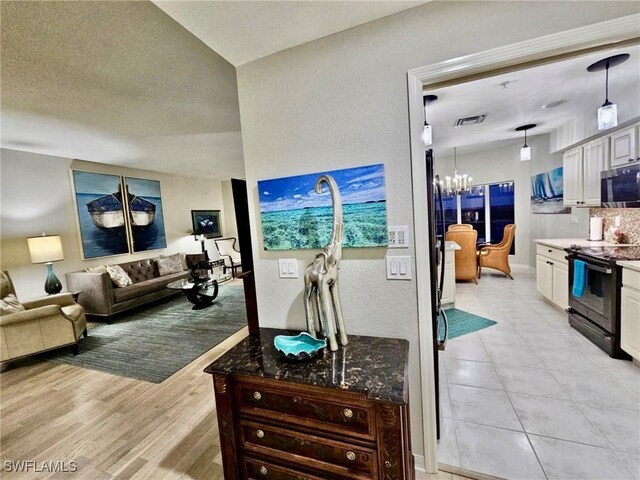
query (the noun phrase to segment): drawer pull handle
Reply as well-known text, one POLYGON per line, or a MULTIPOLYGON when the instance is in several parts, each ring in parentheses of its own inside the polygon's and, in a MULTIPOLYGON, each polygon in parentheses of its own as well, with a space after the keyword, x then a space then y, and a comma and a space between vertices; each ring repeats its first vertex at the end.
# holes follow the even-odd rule
POLYGON ((256 436, 259 438, 263 438, 265 435, 264 431, 259 429, 256 432, 256 436))
POLYGON ((253 394, 254 399, 259 400, 263 397, 262 396, 260 392, 259 391, 255 391, 253 394))
POLYGON ((349 419, 353 417, 353 411, 349 408, 344 408, 343 410, 343 414, 345 418, 349 419))
POLYGON ((354 461, 356 458, 356 454, 352 451, 348 451, 346 454, 346 458, 350 461, 354 461))
POLYGON ((265 466, 261 466, 259 470, 262 475, 267 475, 268 471, 268 470, 265 466))

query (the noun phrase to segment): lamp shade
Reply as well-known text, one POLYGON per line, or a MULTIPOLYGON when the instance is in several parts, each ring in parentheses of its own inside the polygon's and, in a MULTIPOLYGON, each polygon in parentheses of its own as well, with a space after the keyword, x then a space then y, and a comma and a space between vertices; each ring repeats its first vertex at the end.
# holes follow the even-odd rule
POLYGON ((31 237, 27 238, 28 247, 32 263, 34 264, 52 262, 64 260, 64 255, 60 236, 56 235, 49 236, 45 236, 31 237))

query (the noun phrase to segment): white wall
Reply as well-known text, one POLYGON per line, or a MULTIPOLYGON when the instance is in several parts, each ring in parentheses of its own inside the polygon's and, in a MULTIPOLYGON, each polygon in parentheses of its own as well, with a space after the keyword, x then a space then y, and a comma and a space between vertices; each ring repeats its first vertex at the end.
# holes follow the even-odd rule
MULTIPOLYGON (((639 9, 636 2, 434 2, 416 8, 290 49, 239 67, 238 82, 246 175, 249 198, 259 313, 261 326, 305 328, 301 296, 303 280, 278 280, 276 258, 297 257, 301 268, 309 263, 316 251, 265 252, 262 245, 256 184, 258 180, 374 163, 385 163, 388 223, 394 225, 413 225, 407 94, 407 70, 539 36, 634 13, 639 9)), ((413 449, 418 456, 423 452, 420 374, 417 333, 416 284, 412 281, 386 281, 383 249, 346 250, 341 270, 342 296, 348 333, 408 338, 411 342, 410 370, 413 449)))
MULTIPOLYGON (((1 201, 0 223, 1 227, 0 260, 2 269, 9 270, 19 297, 24 300, 44 295, 45 265, 31 265, 26 238, 44 233, 61 235, 65 259, 54 264, 54 271, 65 286, 64 273, 107 263, 119 263, 137 259, 178 252, 200 253, 200 243, 195 241, 192 232, 190 210, 203 208, 222 209, 223 205, 220 181, 164 174, 145 170, 131 169, 24 152, 2 149, 0 153, 1 187, 0 195, 1 201), (70 179, 69 168, 104 173, 126 175, 159 180, 161 184, 167 245, 166 249, 85 261, 81 260, 70 179)), ((213 259, 218 257, 213 241, 209 240, 206 246, 213 259)))
MULTIPOLYGON (((588 208, 573 208, 571 214, 532 214, 530 208, 531 176, 562 166, 562 153, 550 153, 550 134, 529 136, 527 142, 532 149, 532 160, 525 162, 520 161, 519 154, 523 142, 517 140, 507 145, 503 143, 492 149, 490 145, 479 146, 471 153, 466 146, 464 154, 457 153, 457 162, 459 174, 466 173, 473 177, 473 183, 479 185, 513 180, 515 184, 515 222, 516 226, 515 247, 515 255, 510 257, 510 263, 535 266, 535 247, 533 240, 539 238, 586 238, 588 229, 588 208), (578 223, 571 223, 571 217, 575 217, 578 223)), ((453 157, 440 157, 434 148, 435 170, 442 178, 446 175, 451 176, 453 171, 453 157)))

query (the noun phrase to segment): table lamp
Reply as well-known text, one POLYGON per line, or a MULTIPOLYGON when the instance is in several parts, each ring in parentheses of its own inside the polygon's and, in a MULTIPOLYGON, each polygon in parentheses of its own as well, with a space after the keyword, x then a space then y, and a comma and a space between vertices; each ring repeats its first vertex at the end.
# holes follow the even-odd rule
POLYGON ((46 293, 51 294, 59 293, 62 289, 61 281, 54 275, 52 262, 64 260, 64 255, 60 236, 56 235, 51 235, 47 236, 43 232, 42 236, 27 238, 29 252, 32 264, 46 263, 48 272, 45 284, 45 289, 46 293))

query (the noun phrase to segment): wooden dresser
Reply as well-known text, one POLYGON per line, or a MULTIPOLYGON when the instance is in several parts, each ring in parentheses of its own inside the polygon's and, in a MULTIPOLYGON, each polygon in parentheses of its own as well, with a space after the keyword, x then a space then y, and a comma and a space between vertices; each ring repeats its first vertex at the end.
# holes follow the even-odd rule
POLYGON ((414 479, 414 460, 411 452, 407 377, 408 355, 408 342, 404 340, 350 335, 348 346, 335 352, 326 351, 317 359, 301 362, 286 361, 273 347, 274 336, 281 334, 296 334, 300 332, 262 328, 257 336, 249 336, 205 369, 213 378, 225 479, 320 480, 357 480, 364 479, 397 480, 414 479))

